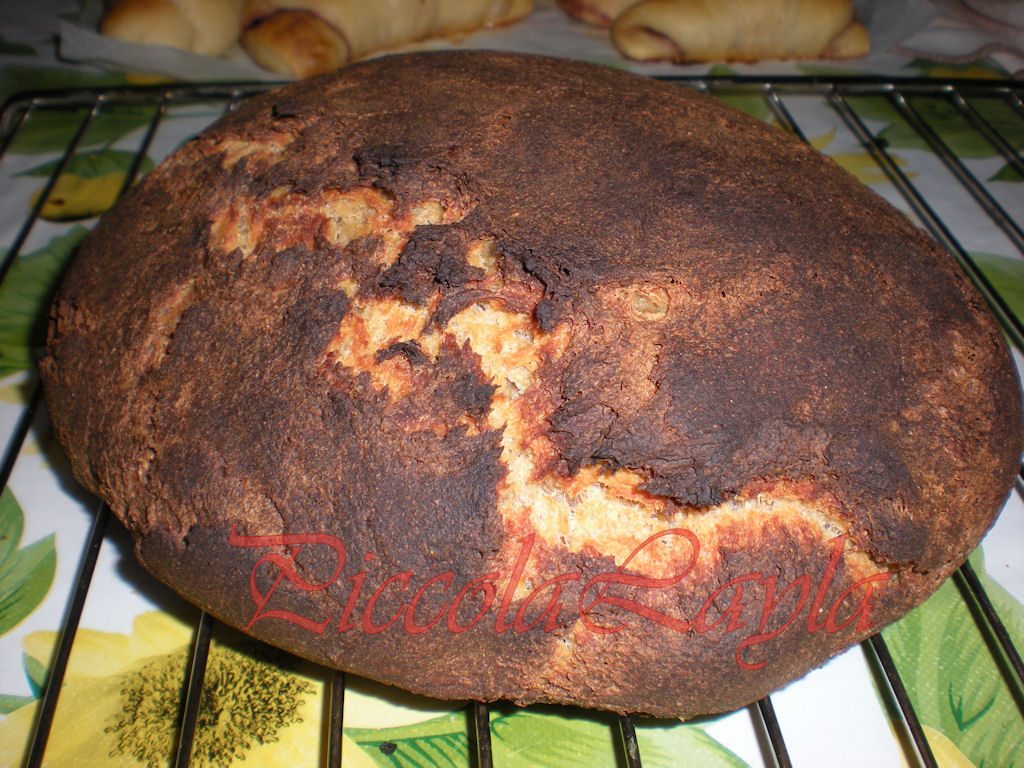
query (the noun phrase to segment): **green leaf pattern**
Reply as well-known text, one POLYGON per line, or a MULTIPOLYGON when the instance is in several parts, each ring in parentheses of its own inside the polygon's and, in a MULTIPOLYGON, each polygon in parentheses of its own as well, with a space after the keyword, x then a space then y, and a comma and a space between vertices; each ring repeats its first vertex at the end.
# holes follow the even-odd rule
POLYGON ((0 498, 0 635, 6 634, 32 612, 44 599, 53 581, 56 564, 56 554, 53 534, 19 550, 23 529, 24 519, 20 505, 9 488, 5 488, 0 498))
POLYGON ((53 239, 46 247, 15 260, 0 288, 0 378, 32 366, 32 349, 44 340, 46 308, 65 265, 74 250, 84 237, 88 230, 80 225, 53 239))
MULTIPOLYGON (((982 633, 956 580, 951 578, 923 605, 883 633, 920 720, 948 737, 975 765, 1005 768, 1024 765, 1024 725, 1021 712, 1006 679, 994 660, 992 640, 982 633)), ((1024 607, 984 572, 982 556, 979 550, 971 558, 973 566, 1018 648, 1024 644, 1024 607)))
MULTIPOLYGON (((28 118, 28 130, 19 131, 8 151, 25 154, 58 153, 66 149, 81 124, 90 115, 87 109, 73 109, 64 113, 52 112, 39 112, 28 118)), ((132 131, 148 124, 152 117, 152 110, 144 107, 120 107, 101 112, 90 120, 88 133, 82 142, 84 148, 106 146, 132 131)))
MULTIPOLYGON (((491 718, 491 743, 495 764, 515 768, 562 768, 566 766, 585 766, 589 768, 614 768, 617 764, 618 734, 616 721, 613 715, 543 707, 519 709, 506 705, 494 705, 491 718)), ((346 734, 379 765, 407 768, 467 768, 472 764, 467 733, 469 722, 466 711, 459 711, 426 722, 392 729, 345 729, 346 734)), ((740 768, 746 764, 697 725, 638 721, 636 731, 643 764, 655 768, 690 765, 712 768, 740 768)))
POLYGON ((987 253, 971 253, 973 260, 1014 314, 1024 321, 1024 259, 1013 258, 987 253))
MULTIPOLYGON (((114 173, 124 173, 130 169, 135 159, 135 153, 121 150, 104 149, 94 151, 77 153, 70 158, 63 169, 63 173, 91 179, 98 178, 114 173)), ((59 164, 58 159, 34 167, 17 175, 49 178, 59 164)), ((147 157, 142 160, 139 171, 141 176, 153 168, 152 160, 147 157)))
MULTIPOLYGON (((998 151, 959 111, 948 99, 936 97, 918 97, 910 100, 909 104, 959 159, 966 160, 998 157, 998 151)), ((878 121, 885 124, 875 135, 890 148, 931 151, 928 145, 899 113, 888 99, 877 97, 849 97, 848 101, 863 119, 878 121)), ((980 117, 1018 153, 1024 148, 1024 123, 1009 104, 993 99, 983 99, 971 104, 980 117)), ((1000 181, 1024 181, 1008 163, 989 179, 1000 181)))
POLYGON ((5 715, 10 713, 37 700, 38 697, 30 696, 18 696, 14 695, 0 694, 0 715, 5 715))
POLYGON ((465 712, 455 712, 423 723, 394 729, 346 729, 346 733, 380 765, 389 766, 436 766, 440 768, 455 768, 467 765, 469 751, 467 731, 467 718, 465 712))

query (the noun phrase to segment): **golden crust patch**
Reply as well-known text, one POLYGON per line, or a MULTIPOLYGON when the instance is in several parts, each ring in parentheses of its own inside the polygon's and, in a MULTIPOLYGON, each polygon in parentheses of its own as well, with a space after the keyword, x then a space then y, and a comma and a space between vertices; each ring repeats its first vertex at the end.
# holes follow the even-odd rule
POLYGON ((273 162, 281 155, 286 147, 291 144, 294 138, 290 133, 274 131, 262 137, 260 141, 253 141, 249 138, 237 139, 226 139, 219 142, 218 147, 223 153, 221 167, 226 171, 231 170, 243 160, 249 158, 265 162, 273 162))
POLYGON ((357 299, 339 326, 324 356, 332 363, 349 369, 368 373, 372 384, 378 391, 387 389, 392 401, 407 395, 412 386, 412 367, 404 357, 396 356, 378 362, 377 354, 390 346, 404 341, 417 340, 425 353, 435 359, 437 352, 434 339, 427 341, 427 337, 438 334, 422 334, 431 314, 431 307, 418 307, 395 298, 387 298, 361 301, 357 299))
POLYGON ((460 345, 467 342, 480 359, 483 373, 507 399, 515 399, 535 382, 534 375, 541 361, 536 325, 531 317, 525 314, 512 312, 502 307, 495 301, 473 304, 449 320, 446 330, 454 335, 460 345))
POLYGON ((313 250, 319 237, 336 246, 343 247, 357 238, 376 233, 383 233, 386 242, 393 203, 389 196, 378 190, 367 188, 345 191, 328 189, 317 195, 295 192, 286 187, 280 187, 258 199, 247 196, 236 199, 213 216, 210 231, 210 248, 228 253, 238 249, 246 260, 253 257, 259 244, 279 250, 301 245, 313 250))
POLYGON ((327 215, 320 230, 328 241, 339 246, 343 246, 359 238, 370 234, 382 228, 391 216, 394 203, 391 198, 380 190, 364 188, 350 191, 325 190, 319 209, 327 215))

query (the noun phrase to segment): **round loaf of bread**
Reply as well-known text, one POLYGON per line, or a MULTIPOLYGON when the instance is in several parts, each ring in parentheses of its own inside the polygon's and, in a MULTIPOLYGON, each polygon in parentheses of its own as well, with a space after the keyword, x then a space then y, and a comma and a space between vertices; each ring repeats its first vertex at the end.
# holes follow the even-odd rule
POLYGON ((436 697, 558 702, 679 718, 737 708, 796 678, 920 604, 966 557, 1000 511, 1017 467, 1022 435, 1019 382, 998 326, 949 255, 850 175, 786 134, 691 90, 592 65, 508 54, 464 52, 378 59, 253 98, 177 151, 102 219, 73 262, 55 301, 42 371, 53 423, 79 481, 106 501, 135 537, 138 557, 154 575, 221 620, 309 659, 436 697))

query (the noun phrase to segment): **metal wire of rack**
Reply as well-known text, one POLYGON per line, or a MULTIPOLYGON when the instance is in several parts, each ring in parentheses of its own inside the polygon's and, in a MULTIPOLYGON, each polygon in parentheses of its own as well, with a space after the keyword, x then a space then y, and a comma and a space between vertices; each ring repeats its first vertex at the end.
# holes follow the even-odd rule
MULTIPOLYGON (((940 161, 1020 253, 1024 255, 1024 229, 929 124, 915 106, 915 99, 941 99, 993 148, 1009 168, 1024 178, 1024 162, 1012 139, 983 116, 980 102, 1000 102, 1024 124, 1024 83, 1007 81, 858 78, 703 76, 665 79, 718 96, 756 96, 781 128, 807 142, 804 130, 786 103, 793 96, 812 96, 824 101, 839 116, 926 229, 953 254, 989 304, 1016 350, 1024 354, 1024 326, 960 241, 889 151, 885 140, 874 133, 854 103, 858 97, 883 98, 940 161)), ((101 89, 58 90, 18 95, 7 102, 0 113, 0 162, 34 117, 53 110, 80 115, 80 122, 0 263, 0 284, 21 254, 46 201, 91 124, 106 111, 127 105, 153 108, 121 193, 137 178, 155 134, 172 106, 205 103, 232 110, 239 100, 272 87, 266 83, 110 87, 101 89)), ((42 764, 64 675, 101 544, 107 532, 110 510, 99 504, 87 539, 57 647, 42 696, 25 765, 31 768, 42 764)), ((1005 683, 1024 712, 1024 666, 1021 655, 973 569, 967 563, 954 575, 981 629, 991 640, 1005 683)), ((886 687, 909 735, 906 762, 926 767, 938 764, 881 633, 864 642, 864 650, 886 687)), ((173 765, 189 766, 214 619, 203 613, 195 631, 173 765)), ((751 707, 764 736, 765 762, 784 768, 793 764, 770 696, 751 707)), ((6 486, 42 400, 37 380, 11 435, 0 463, 0 486, 6 486)), ((488 704, 476 702, 467 712, 467 736, 476 766, 494 765, 488 704)), ((335 672, 329 686, 327 765, 340 765, 345 674, 335 672)), ((643 764, 632 718, 621 715, 617 720, 618 762, 631 768, 643 764)), ((1024 499, 1024 467, 1014 489, 1024 499)))

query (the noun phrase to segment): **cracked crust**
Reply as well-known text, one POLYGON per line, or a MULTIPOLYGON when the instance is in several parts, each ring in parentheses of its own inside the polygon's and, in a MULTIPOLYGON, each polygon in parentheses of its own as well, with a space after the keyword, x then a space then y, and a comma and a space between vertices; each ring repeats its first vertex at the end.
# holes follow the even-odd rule
POLYGON ((719 103, 681 88, 577 63, 489 52, 389 57, 252 99, 177 152, 103 218, 70 268, 52 311, 48 357, 40 364, 54 425, 80 482, 106 500, 135 536, 139 557, 154 574, 218 617, 308 658, 438 697, 561 702, 683 718, 742 706, 800 675, 922 602, 974 547, 1002 505, 1015 473, 1021 437, 1019 385, 1000 331, 952 259, 881 200, 815 152, 719 103))

